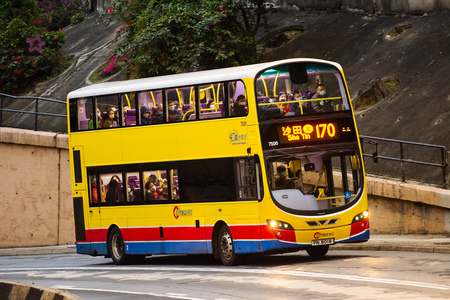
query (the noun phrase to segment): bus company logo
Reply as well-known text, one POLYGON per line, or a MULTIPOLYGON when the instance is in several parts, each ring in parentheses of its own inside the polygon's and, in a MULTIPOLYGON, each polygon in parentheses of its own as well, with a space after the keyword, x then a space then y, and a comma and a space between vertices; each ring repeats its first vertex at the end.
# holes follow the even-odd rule
POLYGON ((317 232, 314 234, 314 238, 317 239, 326 237, 330 237, 334 236, 334 232, 328 233, 323 233, 317 232))
POLYGON ((232 146, 233 145, 239 145, 246 144, 247 134, 240 134, 235 130, 234 130, 230 132, 229 136, 229 140, 232 146))
POLYGON ((187 210, 182 210, 177 207, 179 206, 175 206, 173 210, 173 214, 175 219, 177 219, 181 216, 192 216, 192 211, 191 209, 187 210))

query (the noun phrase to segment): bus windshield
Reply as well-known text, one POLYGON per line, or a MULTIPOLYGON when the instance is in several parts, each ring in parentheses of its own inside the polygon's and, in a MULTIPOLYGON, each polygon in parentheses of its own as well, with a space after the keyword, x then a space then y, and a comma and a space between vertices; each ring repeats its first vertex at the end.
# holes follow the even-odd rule
POLYGON ((293 63, 289 64, 281 65, 265 70, 256 77, 256 89, 259 120, 266 120, 312 114, 323 113, 327 113, 336 111, 349 110, 349 102, 341 74, 336 68, 328 64, 312 63, 293 63))
POLYGON ((343 206, 348 207, 353 201, 357 199, 362 186, 362 169, 360 163, 360 158, 356 151, 349 150, 343 151, 324 151, 300 154, 293 149, 289 151, 274 151, 274 154, 268 155, 266 161, 268 181, 272 196, 275 203, 288 211, 300 211, 314 213, 318 211, 325 211, 330 212, 334 210, 338 210, 343 206))

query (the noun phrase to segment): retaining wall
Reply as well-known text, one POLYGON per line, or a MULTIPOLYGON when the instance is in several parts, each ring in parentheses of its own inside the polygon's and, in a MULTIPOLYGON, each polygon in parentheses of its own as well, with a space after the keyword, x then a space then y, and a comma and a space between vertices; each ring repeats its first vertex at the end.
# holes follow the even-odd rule
POLYGON ((278 4, 278 5, 295 6, 301 9, 326 10, 330 9, 333 10, 345 10, 369 13, 391 14, 402 13, 421 13, 434 11, 444 9, 450 9, 450 0, 369 0, 371 1, 363 0, 323 0, 319 1, 313 0, 275 0, 271 2, 278 4))
MULTIPOLYGON (((57 245, 73 244, 75 240, 74 230, 68 142, 68 135, 8 128, 0 128, 0 217, 2 224, 0 231, 0 248, 57 245)), ((372 233, 381 234, 450 234, 450 191, 437 188, 367 177, 367 188, 369 195, 369 204, 371 228, 372 233)), ((339 180, 335 181, 338 188, 339 180)))

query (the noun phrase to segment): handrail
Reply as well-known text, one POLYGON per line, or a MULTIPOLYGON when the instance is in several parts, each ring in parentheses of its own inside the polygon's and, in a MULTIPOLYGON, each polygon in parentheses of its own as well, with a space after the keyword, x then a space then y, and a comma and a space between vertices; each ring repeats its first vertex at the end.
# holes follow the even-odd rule
POLYGON ((446 170, 448 165, 447 162, 447 152, 446 147, 442 145, 438 145, 422 143, 399 140, 384 138, 368 136, 360 135, 362 151, 363 151, 363 144, 366 143, 373 145, 375 145, 375 152, 372 154, 367 154, 363 152, 363 156, 372 157, 375 163, 380 159, 395 161, 400 162, 401 166, 401 174, 402 182, 405 182, 405 172, 404 163, 410 163, 435 167, 438 167, 442 169, 442 184, 444 189, 446 189, 446 170), (416 146, 433 148, 441 150, 441 163, 434 163, 404 158, 404 151, 403 145, 412 145, 416 146), (395 143, 399 144, 400 157, 394 157, 382 156, 378 155, 378 144, 376 141, 388 142, 395 143))
POLYGON ((35 122, 34 126, 34 130, 37 131, 38 129, 38 116, 62 117, 66 118, 68 116, 65 114, 60 114, 40 112, 38 110, 39 105, 39 101, 50 102, 67 105, 66 101, 64 101, 53 99, 38 97, 16 96, 0 93, 0 127, 4 126, 3 125, 3 111, 7 112, 11 112, 27 114, 35 114, 34 122, 35 122), (30 111, 11 109, 4 108, 4 97, 15 99, 21 99, 30 100, 30 105, 34 100, 35 104, 35 108, 34 111, 30 111))

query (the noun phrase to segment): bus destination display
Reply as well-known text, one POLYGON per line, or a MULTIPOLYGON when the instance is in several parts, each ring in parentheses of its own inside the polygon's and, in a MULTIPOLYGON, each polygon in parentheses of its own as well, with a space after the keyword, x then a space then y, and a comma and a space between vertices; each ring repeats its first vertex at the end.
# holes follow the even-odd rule
POLYGON ((340 135, 340 131, 337 123, 331 122, 325 122, 321 123, 292 124, 286 125, 279 125, 277 129, 279 138, 280 144, 285 144, 303 142, 328 140, 332 140, 339 139, 340 135))

